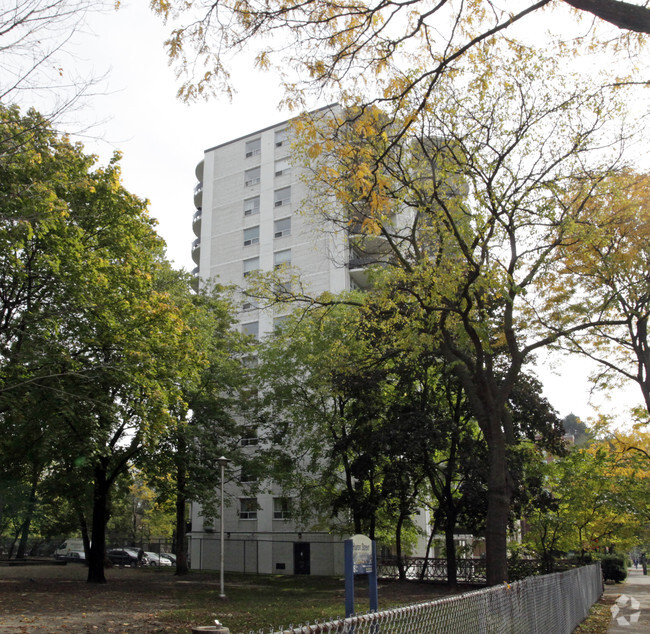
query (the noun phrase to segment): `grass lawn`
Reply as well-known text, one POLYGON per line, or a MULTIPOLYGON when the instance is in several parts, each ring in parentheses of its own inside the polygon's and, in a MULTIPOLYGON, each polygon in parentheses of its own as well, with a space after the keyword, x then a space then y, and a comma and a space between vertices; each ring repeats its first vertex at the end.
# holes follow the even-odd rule
MULTIPOLYGON (((344 616, 344 582, 342 578, 299 576, 257 576, 227 575, 225 588, 226 600, 219 599, 219 584, 214 575, 203 575, 196 571, 190 577, 193 590, 185 594, 181 607, 158 614, 158 620, 168 626, 172 625, 179 628, 212 624, 216 618, 234 634, 263 630, 268 633, 271 627, 278 629, 284 626, 305 624, 344 616)), ((448 595, 446 587, 437 585, 413 583, 379 582, 379 605, 381 609, 429 600, 448 595)), ((367 612, 369 607, 367 582, 360 584, 358 579, 355 591, 355 610, 360 613, 367 612)))

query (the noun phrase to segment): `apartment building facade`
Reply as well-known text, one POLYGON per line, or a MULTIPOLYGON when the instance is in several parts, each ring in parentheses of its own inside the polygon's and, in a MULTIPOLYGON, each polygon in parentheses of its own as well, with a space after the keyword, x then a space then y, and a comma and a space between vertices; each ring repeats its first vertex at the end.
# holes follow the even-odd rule
MULTIPOLYGON (((365 285, 363 258, 357 257, 347 232, 328 227, 301 212, 301 204, 309 194, 302 169, 291 161, 291 122, 284 122, 206 150, 196 169, 198 181, 194 194, 195 210, 193 227, 196 238, 192 247, 196 287, 217 283, 246 287, 246 277, 254 271, 270 271, 285 264, 298 272, 305 292, 315 296, 325 291, 336 293, 365 285)), ((225 570, 245 572, 331 575, 343 572, 343 550, 340 536, 296 526, 290 517, 281 494, 272 483, 254 498, 232 489, 228 495, 233 502, 224 512, 225 549, 225 570)), ((199 505, 193 505, 191 516, 190 553, 192 568, 218 569, 220 556, 219 523, 204 522, 199 505)), ((283 315, 276 309, 259 309, 255 302, 241 292, 238 313, 239 326, 243 332, 262 338, 271 333, 283 315)), ((425 531, 429 523, 423 512, 419 518, 425 531)), ((255 439, 241 439, 254 451, 255 439)), ((328 116, 329 106, 314 114, 328 116)))

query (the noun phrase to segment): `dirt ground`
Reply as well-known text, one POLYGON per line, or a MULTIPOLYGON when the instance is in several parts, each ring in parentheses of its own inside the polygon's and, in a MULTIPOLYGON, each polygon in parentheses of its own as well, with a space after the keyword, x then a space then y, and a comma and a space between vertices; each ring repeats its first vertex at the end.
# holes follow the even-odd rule
POLYGON ((89 633, 133 632, 146 633, 174 631, 156 620, 156 614, 163 610, 173 608, 175 604, 174 596, 179 584, 190 583, 174 577, 172 571, 163 570, 147 575, 147 583, 143 585, 141 572, 127 568, 115 568, 105 571, 108 583, 104 585, 90 585, 86 583, 87 568, 79 564, 40 566, 0 566, 0 634, 46 633, 89 633))

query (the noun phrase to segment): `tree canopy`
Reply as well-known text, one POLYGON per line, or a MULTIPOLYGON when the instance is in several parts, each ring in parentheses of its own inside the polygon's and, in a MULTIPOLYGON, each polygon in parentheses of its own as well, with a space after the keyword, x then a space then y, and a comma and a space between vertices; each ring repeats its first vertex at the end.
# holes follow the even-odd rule
POLYGON ((16 456, 18 464, 28 466, 33 490, 44 472, 69 485, 76 492, 92 490, 92 542, 89 561, 89 581, 103 582, 104 538, 112 487, 145 449, 152 452, 164 431, 175 422, 172 412, 183 405, 182 386, 198 376, 207 359, 191 320, 195 309, 187 277, 171 271, 163 256, 163 244, 147 211, 147 202, 126 191, 121 183, 118 155, 105 167, 95 167, 95 157, 85 154, 82 146, 56 134, 38 113, 31 111, 24 115, 16 108, 1 107, 0 144, 9 150, 0 164, 0 289, 3 321, 0 352, 0 413, 4 423, 3 450, 16 456), (187 289, 185 294, 173 292, 171 280, 187 289))
MULTIPOLYGON (((381 318, 381 330, 400 332, 403 348, 413 354, 427 346, 445 360, 461 383, 488 447, 488 576, 492 583, 506 578, 505 562, 507 523, 514 486, 508 455, 519 441, 509 400, 526 363, 534 352, 576 332, 623 323, 625 319, 600 311, 587 312, 562 276, 565 252, 575 239, 575 227, 589 223, 589 202, 598 183, 621 164, 621 135, 615 119, 623 108, 621 88, 612 87, 608 92, 559 70, 558 61, 525 51, 476 46, 466 67, 440 79, 421 110, 419 94, 412 94, 388 112, 379 108, 335 109, 297 121, 298 157, 307 167, 311 195, 305 208, 348 233, 351 255, 375 261, 375 282, 362 302, 368 319, 381 318)), ((275 301, 302 301, 302 297, 275 293, 275 301)), ((322 305, 333 303, 330 297, 323 297, 322 305)), ((602 294, 593 301, 608 303, 602 294)))
MULTIPOLYGON (((183 99, 192 100, 220 92, 228 93, 234 88, 229 68, 234 53, 257 45, 256 64, 263 69, 273 67, 283 78, 289 105, 302 106, 305 102, 305 90, 311 87, 345 100, 346 95, 363 93, 376 104, 404 100, 413 90, 418 92, 423 106, 437 81, 476 46, 495 41, 499 35, 505 40, 518 39, 523 46, 533 45, 531 36, 517 26, 533 26, 538 33, 546 17, 556 25, 572 25, 560 35, 549 34, 543 44, 576 47, 586 52, 595 43, 599 46, 635 46, 641 41, 635 34, 650 32, 650 10, 643 4, 618 0, 543 0, 524 2, 495 2, 488 0, 401 3, 380 1, 341 3, 319 0, 290 4, 280 2, 258 3, 254 1, 236 2, 230 0, 181 2, 152 0, 151 5, 154 11, 175 25, 166 44, 170 59, 185 79, 178 93, 183 99), (594 15, 601 24, 615 25, 614 33, 590 23, 594 15)), ((628 70, 632 65, 628 57, 626 63, 628 70)))

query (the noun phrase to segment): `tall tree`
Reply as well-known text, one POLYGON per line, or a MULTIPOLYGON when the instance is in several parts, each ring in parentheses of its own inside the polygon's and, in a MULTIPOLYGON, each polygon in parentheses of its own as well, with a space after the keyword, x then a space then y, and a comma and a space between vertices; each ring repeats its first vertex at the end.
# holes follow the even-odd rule
POLYGON ((577 224, 573 230, 573 240, 566 248, 564 279, 581 293, 583 309, 593 315, 604 310, 621 325, 603 327, 585 337, 577 333, 566 347, 598 362, 600 368, 594 379, 599 387, 605 388, 622 380, 636 383, 639 387, 648 413, 650 413, 650 341, 648 331, 650 316, 650 249, 648 245, 650 234, 650 175, 625 168, 607 173, 593 190, 587 205, 590 222, 577 224))
MULTIPOLYGON (((532 353, 574 332, 609 323, 607 316, 586 317, 564 286, 556 282, 564 247, 571 243, 573 226, 588 219, 588 202, 596 185, 620 160, 615 130, 607 130, 618 96, 575 83, 570 85, 553 73, 554 61, 522 54, 517 58, 518 74, 511 73, 511 60, 487 48, 476 49, 461 81, 451 75, 439 81, 437 90, 427 95, 427 110, 420 111, 421 100, 404 101, 397 112, 361 109, 354 118, 345 113, 345 126, 336 116, 300 127, 306 162, 311 163, 312 209, 354 234, 351 247, 373 257, 385 267, 385 282, 374 296, 375 312, 385 314, 388 326, 396 320, 409 321, 413 341, 427 336, 459 378, 488 446, 490 470, 488 481, 487 555, 489 583, 506 580, 506 534, 513 483, 508 467, 508 453, 518 442, 508 401, 526 360, 532 353), (407 116, 414 135, 397 143, 391 136, 391 124, 397 116, 407 116), (539 69, 544 68, 543 86, 539 69)), ((405 125, 397 123, 398 136, 405 125)))
POLYGON ((217 506, 215 476, 219 471, 218 459, 224 455, 240 466, 247 458, 239 441, 247 435, 245 431, 250 422, 242 416, 247 387, 247 371, 240 359, 250 352, 250 342, 232 328, 234 321, 234 311, 228 291, 219 287, 198 294, 190 293, 190 278, 175 274, 168 278, 166 285, 179 302, 182 297, 188 310, 186 318, 197 339, 197 346, 202 354, 196 358, 196 372, 179 375, 177 379, 183 398, 170 410, 175 421, 165 431, 152 451, 143 456, 147 479, 152 482, 161 499, 172 501, 175 507, 175 542, 177 559, 176 566, 177 574, 185 574, 189 571, 186 548, 186 508, 189 501, 201 503, 205 515, 215 516, 217 506))
POLYGON ((175 377, 194 368, 201 353, 194 346, 195 336, 183 318, 183 309, 157 281, 168 267, 163 258, 163 244, 146 212, 146 202, 127 192, 121 184, 118 155, 104 168, 94 168, 94 157, 84 154, 82 147, 58 136, 36 112, 22 116, 16 108, 2 108, 0 136, 5 143, 20 145, 20 152, 9 153, 2 163, 0 260, 2 264, 3 323, 0 334, 0 411, 18 438, 28 424, 43 437, 49 469, 79 464, 81 473, 93 483, 92 543, 89 560, 89 582, 103 582, 105 531, 111 487, 143 447, 155 444, 158 434, 170 421, 169 410, 180 396, 175 377), (24 398, 47 393, 48 415, 32 407, 23 419, 15 407, 24 398))

